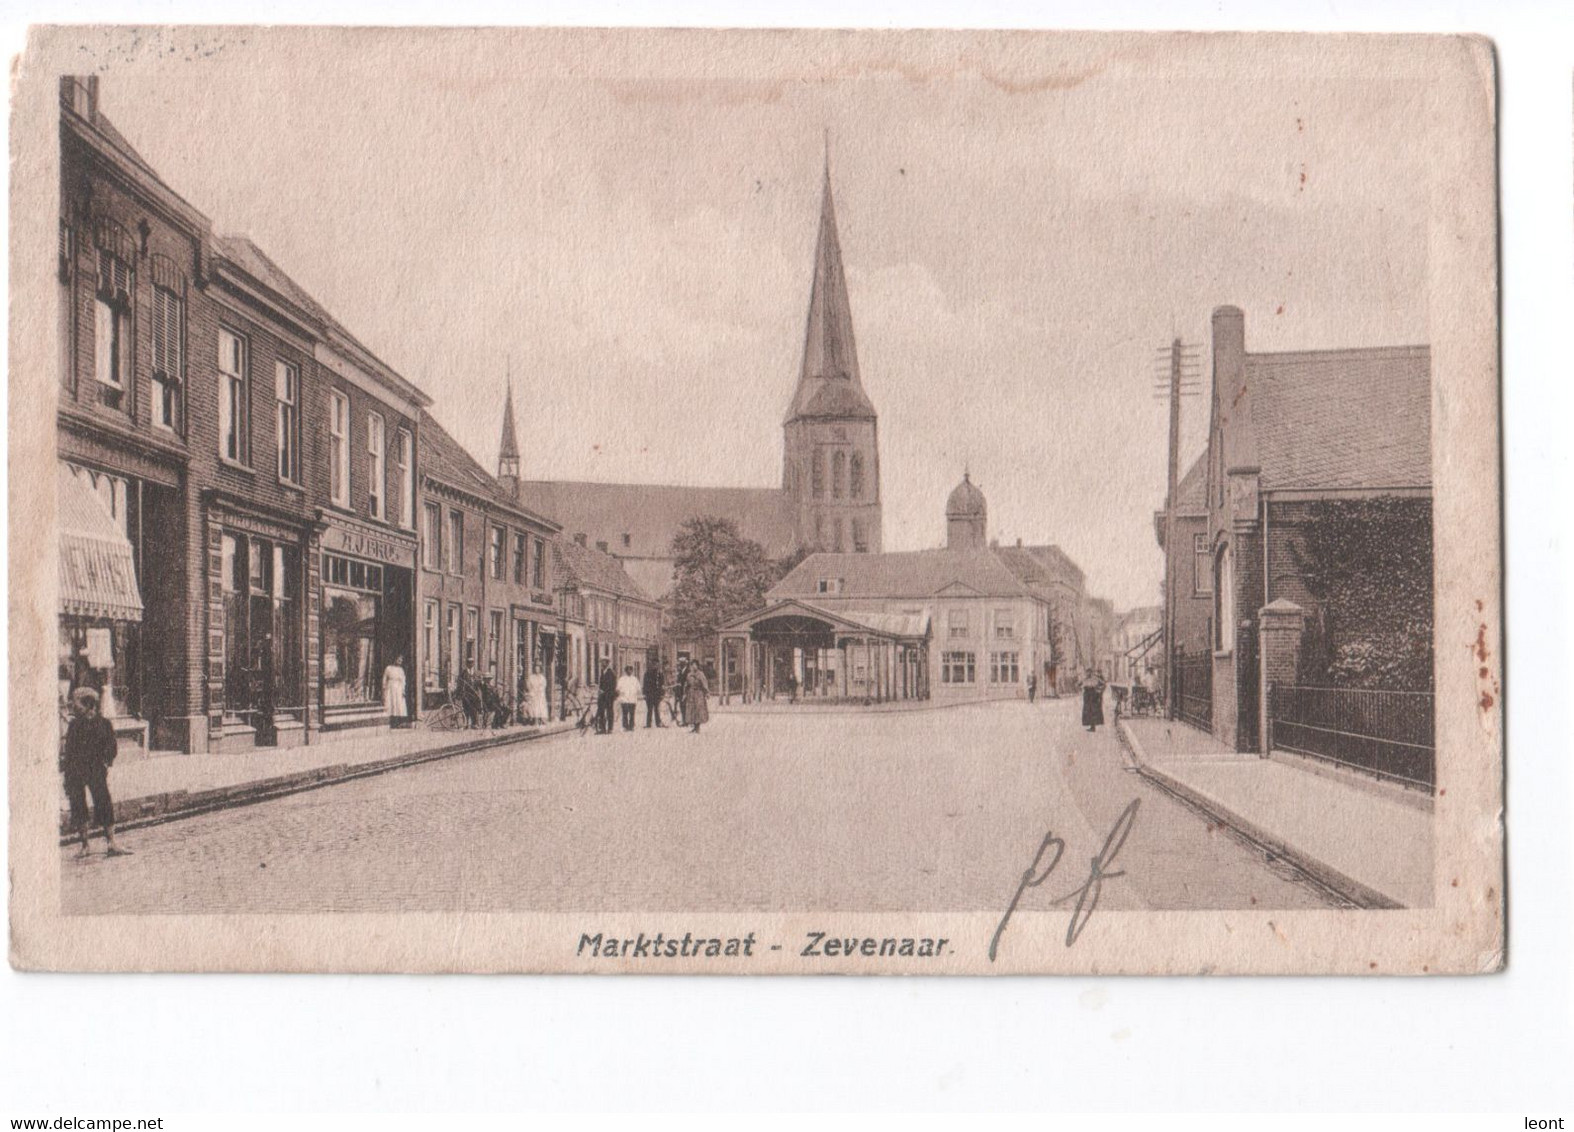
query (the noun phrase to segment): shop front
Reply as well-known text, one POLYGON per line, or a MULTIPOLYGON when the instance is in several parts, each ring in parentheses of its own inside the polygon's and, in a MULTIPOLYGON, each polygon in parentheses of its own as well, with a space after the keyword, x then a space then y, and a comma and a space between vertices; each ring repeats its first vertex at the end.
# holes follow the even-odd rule
POLYGON ((61 463, 57 468, 59 519, 59 580, 60 592, 58 670, 59 706, 63 716, 73 691, 84 686, 99 692, 102 714, 112 722, 120 747, 148 748, 148 728, 141 705, 141 627, 144 609, 137 573, 136 560, 127 525, 132 493, 126 480, 61 463))
POLYGON ((323 730, 386 723, 388 717, 381 700, 384 669, 396 663, 405 669, 407 687, 411 686, 416 647, 413 605, 416 544, 412 538, 334 517, 326 519, 320 538, 318 567, 320 594, 317 617, 320 637, 317 694, 323 730))

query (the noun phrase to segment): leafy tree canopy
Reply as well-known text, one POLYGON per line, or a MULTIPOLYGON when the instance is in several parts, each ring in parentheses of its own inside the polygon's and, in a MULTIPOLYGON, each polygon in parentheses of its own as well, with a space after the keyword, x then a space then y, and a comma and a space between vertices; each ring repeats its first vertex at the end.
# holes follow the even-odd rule
POLYGON ((781 577, 780 564, 771 560, 760 543, 742 536, 733 520, 703 515, 684 522, 671 542, 675 579, 671 609, 673 632, 682 638, 712 635, 719 626, 764 606, 766 591, 781 577))

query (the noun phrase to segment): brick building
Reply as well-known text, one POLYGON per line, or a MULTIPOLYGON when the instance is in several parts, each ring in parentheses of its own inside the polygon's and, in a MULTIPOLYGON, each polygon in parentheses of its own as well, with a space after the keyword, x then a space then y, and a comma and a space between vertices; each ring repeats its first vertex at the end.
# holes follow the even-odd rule
POLYGON ((99 111, 97 80, 68 78, 61 83, 61 378, 58 423, 62 512, 81 530, 62 534, 61 691, 83 682, 106 688, 122 734, 156 748, 196 752, 303 743, 316 731, 378 718, 382 668, 398 656, 414 656, 414 500, 418 415, 428 398, 372 355, 248 239, 216 235, 208 219, 173 192, 99 111))
POLYGON ((1155 537, 1165 557, 1164 591, 1165 599, 1162 609, 1163 686, 1170 718, 1180 718, 1206 729, 1211 718, 1212 616, 1212 558, 1208 535, 1207 478, 1208 460, 1206 452, 1198 456, 1178 483, 1174 503, 1174 539, 1168 536, 1169 512, 1165 508, 1154 513, 1155 537))
POLYGON ((662 606, 636 584, 620 560, 607 552, 604 546, 591 547, 584 532, 576 532, 571 540, 559 540, 554 544, 565 638, 568 642, 568 662, 564 674, 567 681, 579 680, 582 685, 593 685, 603 665, 611 665, 620 675, 625 667, 632 667, 639 677, 660 657, 662 606))
MULTIPOLYGON (((1213 312, 1213 391, 1204 496, 1207 524, 1211 650, 1209 724, 1214 734, 1240 751, 1261 745, 1266 684, 1358 682, 1429 691, 1431 663, 1431 536, 1430 353, 1426 345, 1259 354, 1246 352, 1243 311, 1222 306, 1213 312), (1413 594, 1402 594, 1395 566, 1404 566, 1416 581, 1413 594), (1360 606, 1351 599, 1367 590, 1380 599, 1360 606)), ((1172 620, 1194 625, 1188 597, 1171 593, 1172 620)))
POLYGON ((430 415, 422 418, 421 534, 419 686, 423 708, 452 689, 460 672, 469 665, 517 704, 524 698, 524 683, 533 672, 547 677, 549 703, 553 698, 563 642, 554 594, 557 577, 551 546, 561 528, 521 503, 511 389, 505 403, 500 476, 489 475, 430 415))

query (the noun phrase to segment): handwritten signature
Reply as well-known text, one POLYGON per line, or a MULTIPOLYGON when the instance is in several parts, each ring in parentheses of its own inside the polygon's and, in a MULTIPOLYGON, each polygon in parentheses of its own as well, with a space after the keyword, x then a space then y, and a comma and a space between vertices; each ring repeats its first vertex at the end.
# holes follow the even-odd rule
MULTIPOLYGON (((1053 904, 1060 905, 1076 897, 1076 904, 1065 936, 1065 946, 1069 948, 1076 942, 1096 908, 1104 880, 1126 875, 1124 870, 1109 871, 1130 833, 1140 804, 1141 798, 1134 798, 1116 820, 1099 853, 1091 859, 1088 880, 1079 887, 1054 900, 1053 904)), ((1020 883, 993 936, 988 953, 990 962, 995 961, 1000 940, 1026 890, 1041 886, 1055 870, 1065 853, 1066 842, 1051 831, 1047 831, 1031 863, 1022 875, 1020 883)))

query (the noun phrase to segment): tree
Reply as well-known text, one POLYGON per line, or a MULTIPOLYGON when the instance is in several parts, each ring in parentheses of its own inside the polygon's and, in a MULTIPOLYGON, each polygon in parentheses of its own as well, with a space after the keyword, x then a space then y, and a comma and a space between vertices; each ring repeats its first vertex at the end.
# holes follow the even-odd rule
POLYGON ((779 565, 771 560, 760 543, 742 536, 733 520, 712 516, 702 516, 685 521, 671 542, 675 582, 672 596, 671 613, 675 635, 688 638, 713 635, 721 625, 762 607, 766 592, 780 576, 779 565))
POLYGON ((1316 604, 1303 645, 1303 669, 1307 678, 1340 686, 1415 690, 1432 687, 1433 569, 1431 508, 1428 500, 1384 496, 1366 499, 1318 501, 1312 505, 1291 546, 1292 559, 1316 604))

